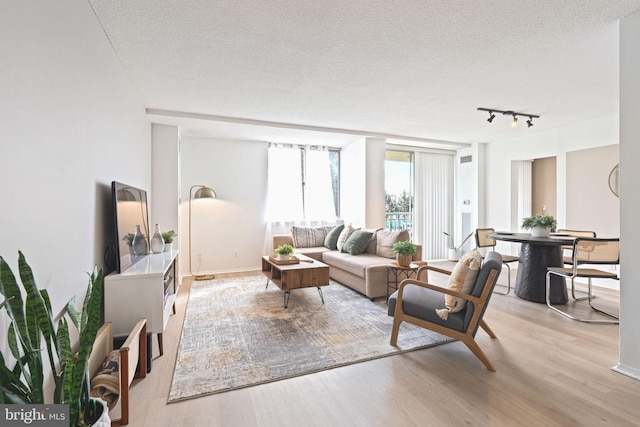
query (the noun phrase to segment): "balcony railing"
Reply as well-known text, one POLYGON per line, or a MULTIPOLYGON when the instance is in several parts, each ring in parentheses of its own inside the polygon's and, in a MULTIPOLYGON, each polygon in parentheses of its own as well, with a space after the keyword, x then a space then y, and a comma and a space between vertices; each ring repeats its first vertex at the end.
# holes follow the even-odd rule
POLYGON ((410 212, 386 212, 385 216, 386 220, 386 228, 391 231, 402 230, 407 230, 411 235, 412 231, 412 216, 410 212))

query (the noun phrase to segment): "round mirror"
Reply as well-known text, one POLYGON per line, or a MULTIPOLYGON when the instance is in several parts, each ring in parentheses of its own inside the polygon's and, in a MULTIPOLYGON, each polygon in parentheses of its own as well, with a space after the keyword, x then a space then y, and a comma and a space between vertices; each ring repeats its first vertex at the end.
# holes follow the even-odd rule
POLYGON ((619 165, 618 163, 610 172, 608 181, 610 189, 616 197, 619 197, 619 165))

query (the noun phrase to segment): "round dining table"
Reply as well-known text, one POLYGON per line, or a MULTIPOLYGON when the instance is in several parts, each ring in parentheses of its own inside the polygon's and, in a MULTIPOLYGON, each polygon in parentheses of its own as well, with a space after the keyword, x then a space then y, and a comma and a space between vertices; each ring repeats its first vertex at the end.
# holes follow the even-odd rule
MULTIPOLYGON (((563 267, 563 261, 562 246, 573 244, 575 237, 567 235, 552 234, 548 237, 534 237, 527 233, 495 232, 488 235, 492 239, 510 242, 521 243, 521 251, 515 286, 515 294, 522 299, 546 304, 546 275, 548 267, 563 267)), ((565 278, 552 274, 550 285, 550 301, 554 304, 566 304, 568 300, 567 288, 565 278)))

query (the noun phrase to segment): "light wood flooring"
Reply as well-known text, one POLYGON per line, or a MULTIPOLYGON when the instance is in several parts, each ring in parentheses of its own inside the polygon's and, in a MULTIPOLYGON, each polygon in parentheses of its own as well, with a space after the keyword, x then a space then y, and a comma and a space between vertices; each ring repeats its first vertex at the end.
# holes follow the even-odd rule
MULTIPOLYGON (((618 325, 580 324, 552 312, 545 305, 525 301, 510 294, 505 296, 494 294, 484 318, 499 338, 493 340, 479 329, 476 339, 498 371, 490 373, 461 342, 457 342, 343 367, 295 378, 171 404, 166 403, 171 382, 190 284, 186 279, 180 288, 176 303, 177 313, 173 315, 164 334, 164 355, 160 357, 155 346, 152 372, 143 380, 136 380, 132 386, 130 426, 457 426, 467 425, 480 426, 640 426, 640 382, 610 370, 618 361, 618 325)), ((617 307, 617 292, 597 290, 599 303, 617 307)), ((211 313, 211 321, 216 322, 216 313, 211 313)), ((500 282, 506 281, 504 268, 500 282)))

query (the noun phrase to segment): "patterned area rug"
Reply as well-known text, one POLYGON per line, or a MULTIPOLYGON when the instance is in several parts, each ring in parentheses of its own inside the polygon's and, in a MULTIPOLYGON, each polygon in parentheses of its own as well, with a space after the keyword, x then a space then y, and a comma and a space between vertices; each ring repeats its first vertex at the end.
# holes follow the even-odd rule
POLYGON ((168 403, 307 374, 323 370, 450 342, 450 338, 406 323, 402 323, 397 348, 389 344, 393 318, 387 315, 385 301, 373 302, 352 290, 334 282, 322 288, 326 304, 322 304, 317 288, 298 289, 291 292, 288 308, 283 308, 283 292, 272 283, 265 290, 266 278, 261 275, 192 283, 168 403))

